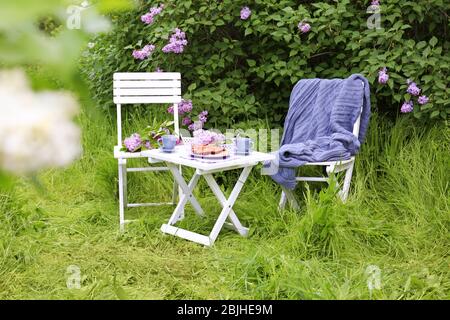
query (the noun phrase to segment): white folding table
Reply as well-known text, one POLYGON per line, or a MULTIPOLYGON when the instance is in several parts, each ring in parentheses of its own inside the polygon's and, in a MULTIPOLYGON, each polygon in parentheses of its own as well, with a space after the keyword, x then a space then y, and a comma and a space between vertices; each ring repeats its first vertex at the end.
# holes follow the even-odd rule
POLYGON ((229 159, 219 160, 213 162, 194 159, 189 158, 186 154, 186 146, 176 146, 174 153, 165 153, 157 149, 143 151, 142 155, 147 156, 151 159, 164 161, 180 187, 182 191, 177 205, 167 224, 163 224, 161 228, 162 232, 176 236, 207 246, 212 246, 221 230, 224 225, 230 226, 232 228, 242 236, 246 236, 249 228, 243 227, 236 214, 233 209, 234 204, 253 167, 261 162, 273 160, 275 156, 271 154, 258 152, 253 152, 249 155, 245 156, 232 155, 229 159), (219 215, 211 232, 208 236, 173 226, 184 217, 184 208, 187 202, 191 203, 195 211, 198 215, 203 216, 204 212, 201 206, 193 194, 193 191, 202 175, 223 208, 219 215), (242 169, 241 173, 229 197, 226 198, 213 176, 213 173, 221 172, 236 169, 242 169), (189 183, 185 181, 178 166, 182 165, 196 169, 194 174, 189 183))

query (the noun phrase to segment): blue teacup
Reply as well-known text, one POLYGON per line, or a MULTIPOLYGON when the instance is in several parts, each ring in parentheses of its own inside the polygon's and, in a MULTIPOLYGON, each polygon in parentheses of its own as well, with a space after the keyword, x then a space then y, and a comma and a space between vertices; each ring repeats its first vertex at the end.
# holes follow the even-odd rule
POLYGON ((163 135, 160 140, 158 140, 159 147, 160 146, 163 150, 164 151, 172 151, 175 147, 177 140, 176 136, 174 135, 163 135))
POLYGON ((249 155, 251 152, 253 145, 253 141, 249 138, 239 137, 235 139, 236 151, 237 154, 242 155, 249 155))

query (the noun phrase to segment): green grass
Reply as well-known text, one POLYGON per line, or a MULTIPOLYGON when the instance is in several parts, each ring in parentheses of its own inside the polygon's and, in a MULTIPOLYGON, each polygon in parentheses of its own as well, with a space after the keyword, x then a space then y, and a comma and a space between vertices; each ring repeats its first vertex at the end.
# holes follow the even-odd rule
MULTIPOLYGON (((115 135, 111 119, 83 113, 79 119, 84 131, 83 141, 85 150, 83 158, 65 170, 51 170, 39 174, 37 181, 25 178, 18 180, 13 190, 0 195, 1 222, 0 227, 0 299, 116 299, 120 298, 143 299, 230 299, 446 299, 450 298, 449 249, 449 142, 448 129, 436 127, 427 130, 416 128, 408 121, 402 120, 393 125, 373 117, 367 140, 358 159, 349 200, 345 205, 336 199, 334 188, 322 188, 314 183, 307 189, 303 184, 297 191, 302 207, 300 212, 276 210, 281 189, 255 169, 234 208, 244 224, 250 227, 250 237, 244 238, 224 229, 211 249, 177 238, 161 234, 159 228, 171 215, 172 207, 131 209, 127 212, 128 218, 138 218, 137 222, 128 225, 125 234, 118 233, 117 169, 111 153, 115 135), (66 268, 76 264, 81 270, 82 288, 69 290, 66 285, 66 268), (380 267, 382 288, 369 293, 367 267, 373 265, 380 267)), ((154 200, 169 199, 172 181, 167 173, 130 175, 129 186, 131 200, 154 200)), ((196 193, 208 215, 206 219, 198 219, 189 207, 183 225, 199 232, 209 232, 219 208, 203 181, 196 193)), ((236 173, 218 175, 218 180, 228 188, 233 185, 236 173)), ((141 125, 150 118, 129 117, 130 127, 141 125)))

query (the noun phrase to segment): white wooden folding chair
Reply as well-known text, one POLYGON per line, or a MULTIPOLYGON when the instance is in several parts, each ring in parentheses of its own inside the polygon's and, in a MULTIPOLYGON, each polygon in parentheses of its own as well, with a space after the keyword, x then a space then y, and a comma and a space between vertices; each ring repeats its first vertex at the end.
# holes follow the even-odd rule
MULTIPOLYGON (((161 72, 159 73, 114 73, 113 80, 113 90, 114 102, 117 107, 117 146, 114 147, 114 157, 118 159, 119 201, 119 210, 120 230, 124 231, 124 225, 132 220, 125 220, 125 209, 129 208, 147 206, 172 205, 176 205, 179 188, 175 181, 174 184, 172 202, 151 203, 128 203, 127 198, 127 172, 138 172, 165 171, 170 170, 165 166, 153 166, 134 168, 127 168, 127 159, 148 158, 141 155, 141 152, 134 153, 121 151, 122 145, 122 105, 137 104, 145 104, 147 105, 169 103, 174 105, 174 129, 175 135, 179 136, 179 128, 178 105, 181 100, 181 73, 175 73, 161 72)), ((156 160, 148 159, 149 164, 161 162, 156 160)))
MULTIPOLYGON (((335 161, 318 162, 306 163, 307 166, 318 166, 325 167, 327 176, 315 177, 304 177, 302 176, 296 177, 296 181, 313 182, 324 182, 329 183, 331 178, 335 178, 334 174, 345 171, 344 181, 339 193, 340 198, 345 202, 347 200, 355 162, 355 156, 352 156, 350 159, 335 161)), ((299 209, 299 205, 292 190, 282 187, 282 192, 279 204, 279 209, 284 209, 287 202, 295 209, 299 209)), ((362 108, 364 107, 361 106, 359 115, 356 120, 353 127, 353 133, 357 138, 359 135, 362 108)), ((362 81, 362 85, 364 89, 364 84, 362 81)))

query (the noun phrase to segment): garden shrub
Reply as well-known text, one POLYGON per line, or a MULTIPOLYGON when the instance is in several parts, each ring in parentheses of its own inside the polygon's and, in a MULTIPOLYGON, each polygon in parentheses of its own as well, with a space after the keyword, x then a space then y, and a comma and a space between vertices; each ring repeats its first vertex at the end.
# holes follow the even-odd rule
POLYGON ((210 125, 227 126, 242 120, 263 119, 269 123, 280 123, 287 111, 289 96, 294 84, 300 79, 318 77, 323 78, 346 77, 353 73, 363 73, 371 82, 372 102, 375 110, 395 116, 401 111, 412 111, 404 102, 413 101, 412 115, 420 120, 431 121, 447 118, 450 112, 449 93, 449 37, 448 3, 444 0, 415 1, 393 0, 372 1, 379 7, 371 7, 372 11, 380 10, 380 29, 370 29, 366 21, 376 13, 366 13, 371 1, 352 1, 348 0, 330 1, 257 0, 249 1, 223 0, 215 1, 167 0, 163 1, 140 1, 135 9, 112 17, 115 28, 111 33, 93 39, 94 46, 87 50, 82 61, 82 70, 89 80, 95 98, 103 108, 112 106, 112 76, 114 72, 154 71, 158 69, 182 72, 184 99, 192 99, 198 110, 209 109, 210 125), (169 43, 176 27, 185 33, 187 44, 177 43, 177 39, 172 39, 173 48, 162 49, 169 43), (156 47, 144 60, 133 58, 133 50, 139 50, 150 44, 156 47), (416 97, 407 92, 409 78, 422 90, 416 97), (428 103, 422 105, 417 102, 422 94, 430 98, 428 103), (142 19, 152 24, 144 23, 140 18, 153 8, 153 12, 142 19), (181 49, 182 53, 162 52, 181 49), (382 68, 387 68, 387 77, 382 68))

